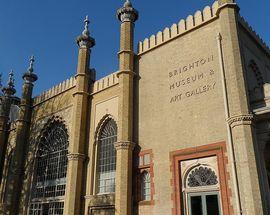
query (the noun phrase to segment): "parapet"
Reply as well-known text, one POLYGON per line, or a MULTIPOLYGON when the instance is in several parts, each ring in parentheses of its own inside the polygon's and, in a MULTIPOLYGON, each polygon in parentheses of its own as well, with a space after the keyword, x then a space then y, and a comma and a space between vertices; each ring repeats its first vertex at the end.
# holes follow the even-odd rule
POLYGON ((34 98, 33 105, 36 105, 47 100, 64 92, 74 87, 75 87, 75 77, 70 77, 72 78, 68 79, 57 85, 39 95, 34 98))
POLYGON ((159 31, 156 35, 152 35, 150 38, 146 38, 144 41, 140 41, 138 45, 138 53, 139 55, 164 43, 197 27, 217 17, 216 13, 217 13, 219 7, 218 2, 219 1, 215 1, 212 6, 213 7, 206 6, 202 11, 198 11, 193 15, 189 15, 186 19, 182 19, 177 23, 179 24, 173 24, 170 28, 166 27, 163 31, 159 31))
POLYGON ((107 76, 106 76, 103 78, 94 82, 93 88, 92 90, 92 94, 99 92, 115 85, 119 83, 119 81, 117 75, 118 72, 115 72, 111 74, 107 76))
MULTIPOLYGON (((57 85, 35 97, 33 101, 33 105, 36 105, 45 101, 62 93, 76 86, 76 82, 75 77, 70 77, 72 78, 68 79, 57 85)), ((113 86, 119 84, 117 74, 119 72, 115 72, 99 80, 95 81, 92 88, 91 93, 92 94, 99 92, 113 86)))
POLYGON ((239 16, 239 22, 243 27, 245 29, 249 32, 260 46, 269 54, 270 54, 270 49, 269 47, 262 39, 255 31, 242 16, 239 16))

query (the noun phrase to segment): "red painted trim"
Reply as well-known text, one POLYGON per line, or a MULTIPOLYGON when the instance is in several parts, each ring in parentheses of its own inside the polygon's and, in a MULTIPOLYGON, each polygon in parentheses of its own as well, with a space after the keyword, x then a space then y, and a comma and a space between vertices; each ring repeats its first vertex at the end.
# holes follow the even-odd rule
POLYGON ((173 189, 173 192, 171 197, 173 202, 172 215, 182 215, 183 207, 182 199, 181 194, 181 186, 182 188, 181 179, 181 170, 179 165, 181 161, 199 158, 207 157, 212 156, 216 156, 218 165, 220 182, 220 189, 222 205, 223 213, 225 215, 233 215, 233 208, 229 204, 231 195, 231 191, 228 187, 229 173, 225 170, 228 163, 228 159, 226 155, 226 143, 224 142, 217 143, 196 147, 175 151, 170 153, 171 167, 172 176, 171 185, 173 189))
POLYGON ((139 158, 147 154, 150 154, 150 164, 148 165, 139 165, 138 169, 137 170, 137 177, 136 190, 137 190, 136 194, 136 199, 139 205, 154 205, 155 202, 153 197, 154 197, 155 192, 154 181, 154 172, 153 170, 154 166, 153 161, 153 154, 151 149, 147 150, 145 150, 140 152, 139 154, 139 158), (150 183, 151 189, 151 200, 149 201, 142 201, 140 200, 141 196, 141 175, 144 171, 148 171, 150 173, 151 181, 151 185, 150 183))

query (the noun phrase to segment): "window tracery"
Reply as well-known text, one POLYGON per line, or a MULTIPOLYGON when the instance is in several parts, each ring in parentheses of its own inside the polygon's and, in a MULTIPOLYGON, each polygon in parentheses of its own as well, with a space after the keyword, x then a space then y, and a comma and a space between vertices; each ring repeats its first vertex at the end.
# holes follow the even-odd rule
POLYGON ((217 185, 218 183, 217 177, 215 173, 212 169, 207 167, 200 166, 192 170, 191 171, 188 176, 187 181, 188 188, 189 187, 195 187, 204 186, 217 185))
POLYGON ((112 119, 108 119, 108 120, 103 126, 100 132, 98 140, 97 151, 97 162, 98 188, 98 192, 99 194, 106 193, 111 193, 115 192, 115 182, 116 160, 116 151, 114 145, 114 144, 117 140, 117 126, 114 120, 112 119))
POLYGON ((59 214, 63 214, 64 204, 64 200, 66 181, 67 165, 68 161, 67 157, 68 149, 68 136, 67 131, 64 124, 59 122, 54 122, 51 126, 47 128, 39 142, 39 146, 37 154, 36 163, 36 171, 35 178, 33 184, 33 191, 29 212, 30 215, 52 214, 50 215, 59 214))

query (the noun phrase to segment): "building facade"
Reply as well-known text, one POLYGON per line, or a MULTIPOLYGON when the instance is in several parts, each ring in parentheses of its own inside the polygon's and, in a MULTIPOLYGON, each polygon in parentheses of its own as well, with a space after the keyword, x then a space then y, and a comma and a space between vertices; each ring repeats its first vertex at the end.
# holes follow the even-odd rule
POLYGON ((78 62, 77 71, 74 76, 36 97, 32 98, 32 92, 37 76, 33 68, 34 58, 30 59, 30 65, 24 76, 23 92, 20 99, 14 97, 15 92, 12 72, 1 97, 0 116, 0 214, 14 214, 45 215, 50 214, 127 215, 131 214, 148 215, 191 215, 236 214, 255 215, 270 214, 270 50, 239 14, 239 8, 233 0, 219 0, 207 7, 139 43, 138 50, 134 52, 134 25, 139 16, 129 0, 116 12, 120 23, 119 70, 99 80, 95 80, 95 70, 90 66, 91 51, 96 43, 90 34, 88 28, 89 20, 85 19, 85 29, 77 39, 78 49, 78 62))

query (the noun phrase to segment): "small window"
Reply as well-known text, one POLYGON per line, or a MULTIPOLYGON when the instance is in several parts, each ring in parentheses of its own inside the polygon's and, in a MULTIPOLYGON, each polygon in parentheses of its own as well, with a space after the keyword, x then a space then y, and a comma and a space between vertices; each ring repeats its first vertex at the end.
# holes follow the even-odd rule
POLYGON ((141 176, 141 200, 144 201, 150 201, 151 199, 151 180, 150 173, 148 171, 144 171, 141 176))

